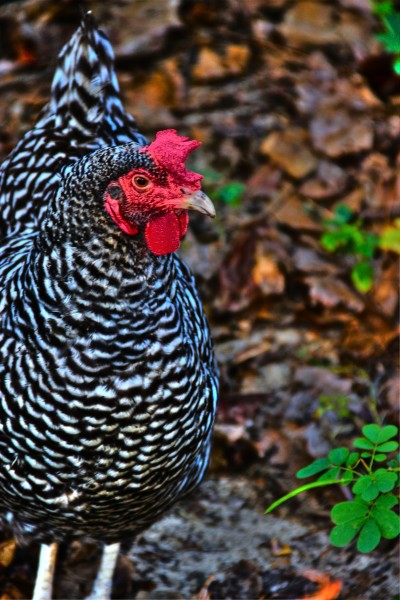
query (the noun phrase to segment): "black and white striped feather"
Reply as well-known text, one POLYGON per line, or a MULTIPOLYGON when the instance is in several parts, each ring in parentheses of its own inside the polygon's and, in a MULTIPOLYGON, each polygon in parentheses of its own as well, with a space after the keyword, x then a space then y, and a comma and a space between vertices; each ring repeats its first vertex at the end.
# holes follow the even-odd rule
POLYGON ((146 138, 138 133, 134 119, 124 111, 119 94, 119 88, 113 65, 113 51, 107 38, 96 26, 89 12, 84 18, 81 25, 60 53, 58 65, 53 81, 50 100, 34 128, 25 135, 2 166, 0 173, 0 235, 4 236, 11 232, 29 228, 36 229, 43 214, 47 209, 47 200, 57 186, 62 167, 76 160, 91 151, 101 147, 134 141, 140 144, 146 144, 146 138))
POLYGON ((131 538, 155 521, 176 499, 199 483, 207 465, 217 397, 217 373, 209 330, 191 273, 175 253, 159 257, 148 252, 140 236, 126 236, 105 213, 102 197, 108 183, 133 168, 150 159, 138 150, 145 140, 136 130, 134 119, 124 112, 119 96, 110 44, 88 15, 62 52, 53 83, 51 100, 34 128, 26 134, 2 166, 0 176, 0 208, 2 239, 0 243, 0 511, 8 515, 17 535, 46 542, 84 535, 109 543, 131 538))

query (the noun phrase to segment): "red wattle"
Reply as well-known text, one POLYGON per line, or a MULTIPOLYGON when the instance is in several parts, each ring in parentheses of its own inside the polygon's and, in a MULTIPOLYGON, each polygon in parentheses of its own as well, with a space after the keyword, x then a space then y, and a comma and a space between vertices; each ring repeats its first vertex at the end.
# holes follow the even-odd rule
POLYGON ((181 239, 186 233, 188 228, 189 219, 189 216, 187 212, 183 212, 179 214, 178 215, 180 231, 180 235, 181 239))
POLYGON ((149 249, 156 255, 162 255, 174 252, 179 248, 180 242, 182 236, 181 231, 181 225, 180 218, 175 213, 171 212, 153 219, 146 224, 145 233, 145 238, 149 249))

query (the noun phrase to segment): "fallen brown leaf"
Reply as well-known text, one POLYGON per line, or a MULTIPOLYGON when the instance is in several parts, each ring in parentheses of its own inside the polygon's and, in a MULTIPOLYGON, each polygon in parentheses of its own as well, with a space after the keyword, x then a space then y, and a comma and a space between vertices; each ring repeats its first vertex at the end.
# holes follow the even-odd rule
POLYGON ((310 298, 313 304, 321 304, 326 307, 331 308, 335 307, 341 304, 353 312, 359 313, 364 310, 364 302, 352 289, 340 279, 328 276, 307 276, 305 281, 309 287, 310 298))
POLYGON ((372 124, 370 120, 361 118, 354 118, 346 112, 341 112, 336 108, 330 112, 318 115, 313 119, 310 125, 310 131, 314 147, 328 156, 334 158, 344 155, 356 153, 367 150, 372 148, 374 136, 372 124))
POLYGON ((282 132, 272 132, 263 142, 260 149, 261 153, 267 155, 275 163, 291 176, 295 178, 302 178, 311 173, 317 167, 318 161, 307 146, 307 135, 305 130, 298 128, 292 128, 282 132))
POLYGON ((271 541, 272 555, 278 557, 291 555, 292 551, 289 545, 285 544, 281 544, 279 540, 277 538, 273 538, 271 541))
POLYGON ((16 548, 16 542, 13 538, 5 541, 0 544, 0 566, 4 567, 4 568, 8 567, 11 563, 14 557, 16 548))

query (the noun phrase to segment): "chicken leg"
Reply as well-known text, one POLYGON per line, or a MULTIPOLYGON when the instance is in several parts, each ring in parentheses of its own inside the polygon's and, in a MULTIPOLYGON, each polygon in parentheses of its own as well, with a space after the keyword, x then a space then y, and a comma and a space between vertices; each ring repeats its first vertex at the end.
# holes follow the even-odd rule
POLYGON ((117 543, 104 546, 103 554, 98 572, 91 594, 85 600, 108 600, 111 596, 113 575, 121 544, 117 543))
POLYGON ((51 600, 52 596, 53 581, 58 545, 57 543, 53 543, 49 544, 43 544, 41 545, 37 575, 32 600, 51 600))

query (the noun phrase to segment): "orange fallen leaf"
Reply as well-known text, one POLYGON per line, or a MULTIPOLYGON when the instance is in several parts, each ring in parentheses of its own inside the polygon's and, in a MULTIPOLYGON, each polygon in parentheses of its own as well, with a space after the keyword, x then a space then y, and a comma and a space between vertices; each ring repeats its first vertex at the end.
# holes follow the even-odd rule
POLYGON ((20 64, 25 65, 29 65, 33 64, 37 62, 37 55, 32 51, 20 44, 17 49, 18 54, 17 58, 17 62, 20 64))
POLYGON ((0 565, 5 568, 9 566, 13 560, 16 548, 16 543, 14 539, 9 540, 5 541, 0 544, 0 565))
POLYGON ((338 580, 334 581, 331 580, 329 575, 315 571, 310 570, 301 574, 312 581, 322 584, 320 588, 316 593, 296 600, 336 600, 341 592, 342 586, 342 582, 338 580))
POLYGON ((5 589, 0 597, 0 600, 23 600, 26 598, 26 594, 25 594, 19 589, 15 586, 11 584, 7 584, 5 589))
POLYGON ((212 576, 208 577, 203 586, 199 592, 195 597, 195 600, 209 600, 210 598, 208 588, 210 584, 214 581, 216 577, 215 575, 210 575, 212 576))
POLYGON ((285 544, 281 544, 279 540, 277 538, 273 538, 271 542, 272 554, 277 557, 291 555, 292 551, 289 545, 285 544))

